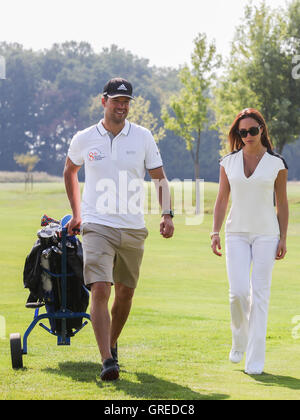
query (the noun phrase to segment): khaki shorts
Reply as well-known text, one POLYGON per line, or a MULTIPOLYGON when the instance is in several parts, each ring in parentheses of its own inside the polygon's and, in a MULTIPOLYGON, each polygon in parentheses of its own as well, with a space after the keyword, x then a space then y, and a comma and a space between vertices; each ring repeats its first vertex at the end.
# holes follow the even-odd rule
POLYGON ((98 282, 121 283, 130 288, 136 288, 138 283, 139 273, 144 251, 144 242, 148 235, 148 231, 146 228, 138 229, 119 229, 93 223, 83 223, 81 231, 83 240, 82 240, 84 264, 84 278, 85 284, 89 289, 92 284, 98 282))

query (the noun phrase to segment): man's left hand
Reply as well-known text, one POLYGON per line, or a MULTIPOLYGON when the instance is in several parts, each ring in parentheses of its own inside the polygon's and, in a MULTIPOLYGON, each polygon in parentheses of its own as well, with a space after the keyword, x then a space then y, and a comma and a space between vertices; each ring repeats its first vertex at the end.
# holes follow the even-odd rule
POLYGON ((170 238, 173 236, 174 230, 174 225, 172 219, 170 215, 163 215, 162 218, 160 225, 160 234, 165 238, 170 238))

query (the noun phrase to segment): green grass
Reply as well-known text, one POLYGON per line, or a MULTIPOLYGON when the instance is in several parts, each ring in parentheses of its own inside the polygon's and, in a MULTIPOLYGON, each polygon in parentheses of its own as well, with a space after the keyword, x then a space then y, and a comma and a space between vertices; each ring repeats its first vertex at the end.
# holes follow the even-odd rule
POLYGON ((133 399, 300 399, 300 341, 292 338, 292 319, 300 314, 299 297, 300 242, 300 183, 289 184, 289 195, 291 216, 288 245, 288 255, 285 261, 276 263, 274 273, 269 318, 265 375, 250 377, 243 373, 243 365, 233 365, 228 362, 231 340, 228 287, 224 257, 220 260, 211 253, 209 235, 212 223, 212 210, 217 191, 217 184, 205 184, 205 222, 199 226, 186 226, 184 215, 175 217, 176 233, 172 240, 163 240, 159 234, 159 216, 147 215, 146 219, 150 234, 146 244, 139 285, 135 295, 133 309, 119 342, 121 369, 121 379, 114 383, 102 383, 99 378, 100 361, 91 325, 84 328, 71 342, 71 347, 57 347, 55 338, 37 326, 28 339, 28 355, 24 356, 24 370, 12 371, 8 338, 10 333, 19 332, 23 335, 33 316, 33 312, 24 307, 29 291, 23 289, 22 274, 25 259, 35 240, 35 233, 39 228, 39 221, 44 212, 58 219, 70 211, 62 184, 36 184, 32 193, 25 194, 23 184, 0 184, 1 231, 0 254, 1 291, 0 314, 6 320, 6 339, 0 338, 0 399, 133 399))

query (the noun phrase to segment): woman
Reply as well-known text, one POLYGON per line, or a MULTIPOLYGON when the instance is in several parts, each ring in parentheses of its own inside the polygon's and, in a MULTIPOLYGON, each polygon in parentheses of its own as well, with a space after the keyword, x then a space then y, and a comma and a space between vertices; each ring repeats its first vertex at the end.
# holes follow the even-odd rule
POLYGON ((275 260, 282 260, 287 253, 286 242, 288 223, 288 215, 287 184, 288 168, 283 158, 274 152, 265 120, 258 110, 250 108, 239 113, 233 123, 229 134, 230 154, 221 159, 219 192, 215 205, 213 231, 211 235, 213 253, 222 257, 221 250, 220 232, 225 216, 231 192, 232 206, 226 224, 226 259, 230 290, 230 297, 232 328, 232 347, 229 358, 232 363, 240 363, 246 351, 245 372, 249 374, 262 374, 264 366, 268 310, 273 266, 275 260))

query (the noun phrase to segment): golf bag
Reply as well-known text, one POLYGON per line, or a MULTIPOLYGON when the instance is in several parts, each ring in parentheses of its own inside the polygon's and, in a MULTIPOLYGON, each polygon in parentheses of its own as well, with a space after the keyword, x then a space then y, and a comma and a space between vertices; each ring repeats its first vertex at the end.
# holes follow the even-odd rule
MULTIPOLYGON (((24 268, 23 277, 24 287, 30 289, 30 293, 25 307, 32 308, 37 308, 45 305, 47 313, 52 313, 60 311, 62 301, 61 296, 62 250, 61 239, 59 233, 62 227, 58 222, 48 218, 49 224, 45 225, 45 215, 42 219, 42 226, 44 226, 37 234, 38 238, 26 259, 24 268)), ((83 255, 81 242, 74 236, 68 236, 66 246, 67 258, 67 309, 72 312, 86 312, 89 302, 89 291, 84 287, 83 274, 83 255)), ((82 318, 67 319, 67 336, 73 336, 73 329, 79 329, 82 324, 82 318)), ((52 333, 59 334, 61 330, 61 319, 49 319, 52 333)))

